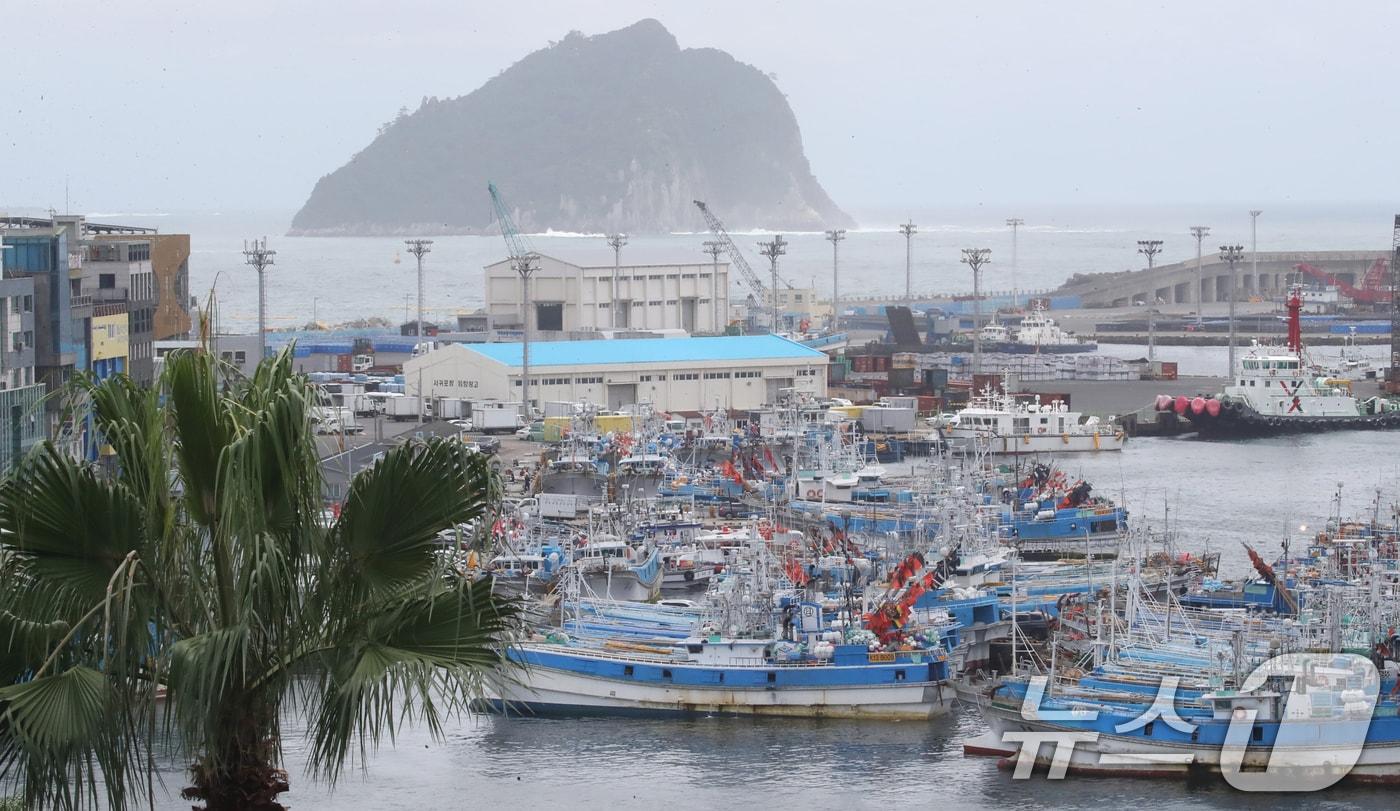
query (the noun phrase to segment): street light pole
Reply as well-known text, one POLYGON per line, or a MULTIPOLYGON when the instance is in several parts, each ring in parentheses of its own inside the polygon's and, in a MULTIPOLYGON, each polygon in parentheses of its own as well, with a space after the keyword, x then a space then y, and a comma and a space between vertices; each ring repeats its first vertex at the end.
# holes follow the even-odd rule
POLYGON ((410 239, 405 241, 409 251, 417 258, 417 290, 416 335, 420 344, 424 335, 423 324, 424 281, 423 270, 423 255, 431 251, 433 240, 425 239, 410 239))
POLYGON ((703 243, 703 250, 712 257, 712 327, 715 334, 721 334, 725 331, 721 324, 719 304, 719 290, 718 257, 724 250, 723 242, 710 240, 703 243))
POLYGON ((842 229, 826 230, 826 238, 833 244, 833 284, 832 303, 833 313, 831 327, 833 332, 840 332, 840 317, 841 313, 839 287, 839 263, 838 259, 839 247, 839 242, 845 239, 846 231, 842 229))
POLYGON ((1203 281, 1202 241, 1210 232, 1210 226, 1191 226, 1190 231, 1195 236, 1197 243, 1197 270, 1196 301, 1197 305, 1196 322, 1198 327, 1202 326, 1203 322, 1204 288, 1203 281))
POLYGON ((912 237, 917 231, 917 227, 911 220, 905 224, 899 226, 899 230, 906 240, 906 287, 905 298, 906 304, 912 305, 913 300, 912 293, 912 237))
POLYGON ((1006 219, 1006 224, 1012 228, 1012 235, 1011 285, 1013 297, 1011 309, 1016 310, 1019 306, 1019 300, 1017 284, 1018 254, 1018 228, 1024 224, 1024 219, 1017 217, 1006 219))
POLYGON ((615 329, 619 328, 618 311, 618 284, 620 265, 620 252, 622 247, 627 244, 627 235, 620 233, 615 233, 607 236, 607 241, 614 251, 615 259, 611 285, 611 293, 612 301, 610 305, 611 321, 611 326, 615 329))
POLYGON ((983 248, 979 249, 966 248, 962 250, 961 262, 968 265, 972 269, 974 282, 974 342, 973 375, 979 374, 981 369, 980 317, 981 313, 980 300, 980 273, 982 266, 990 261, 990 249, 983 248))
POLYGON ((1232 379, 1235 375, 1235 291, 1236 287, 1235 270, 1243 255, 1243 246, 1237 245, 1221 245, 1220 250, 1220 259, 1229 265, 1229 279, 1230 287, 1229 291, 1228 328, 1229 332, 1228 343, 1228 357, 1229 375, 1232 379))
POLYGON ((513 264, 515 270, 521 279, 522 345, 522 398, 526 424, 533 420, 533 414, 530 403, 530 371, 529 362, 530 340, 530 278, 538 269, 538 254, 528 253, 517 258, 513 264))
POLYGON ((775 236, 770 242, 759 242, 760 254, 769 259, 771 271, 771 303, 772 311, 770 332, 777 333, 779 324, 778 257, 786 253, 785 247, 786 242, 780 234, 775 236))
POLYGON ((1253 280, 1255 293, 1262 296, 1262 290, 1259 282, 1257 250, 1257 219, 1263 210, 1250 210, 1251 222, 1251 273, 1253 280))
POLYGON ((266 268, 275 264, 276 251, 267 248, 267 240, 265 236, 260 240, 244 241, 245 263, 254 268, 258 276, 258 331, 260 342, 260 361, 266 357, 267 342, 266 331, 266 309, 265 272, 266 268))

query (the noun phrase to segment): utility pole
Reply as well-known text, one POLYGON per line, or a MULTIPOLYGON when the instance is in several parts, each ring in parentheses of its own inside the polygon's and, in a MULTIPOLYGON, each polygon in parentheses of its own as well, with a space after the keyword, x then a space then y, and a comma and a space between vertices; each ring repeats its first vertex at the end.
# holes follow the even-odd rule
MULTIPOLYGON (((1147 260, 1147 266, 1150 271, 1154 266, 1155 256, 1162 251, 1163 240, 1137 240, 1138 247, 1137 252, 1145 256, 1147 260)), ((1152 297, 1155 303, 1155 291, 1152 297)))
POLYGON ((622 247, 627 244, 627 235, 620 233, 615 233, 607 236, 607 242, 613 248, 615 260, 611 284, 611 293, 612 301, 610 306, 611 320, 611 326, 615 329, 619 328, 618 312, 619 306, 618 288, 620 264, 620 254, 622 247))
POLYGON ((974 344, 973 375, 979 374, 981 366, 980 317, 981 313, 980 274, 982 266, 990 261, 990 249, 983 248, 979 249, 967 248, 962 250, 961 262, 968 265, 972 269, 974 280, 974 344))
POLYGON ((1251 273, 1256 294, 1262 295, 1262 291, 1259 283, 1257 249, 1257 217, 1262 214, 1262 210, 1250 210, 1251 222, 1251 236, 1252 240, 1251 249, 1251 273))
POLYGON ((1018 251, 1018 231, 1020 226, 1024 224, 1024 219, 1017 217, 1006 219, 1006 225, 1010 226, 1012 230, 1011 282, 1013 297, 1012 306, 1015 311, 1019 306, 1019 299, 1017 285, 1018 251))
POLYGON ((840 331, 840 317, 841 313, 839 287, 839 242, 845 239, 846 231, 842 229, 826 230, 826 238, 833 244, 833 282, 832 305, 833 311, 832 322, 832 329, 833 333, 840 331))
POLYGON ((266 303, 265 274, 266 268, 275 264, 276 251, 267 248, 267 240, 265 236, 260 240, 244 241, 245 263, 254 268, 258 276, 258 331, 260 342, 260 361, 266 357, 267 342, 266 331, 266 303))
POLYGON ((1198 327, 1203 326, 1204 287, 1203 282, 1202 241, 1210 232, 1210 226, 1191 226, 1190 231, 1195 236, 1197 243, 1197 270, 1196 301, 1197 305, 1196 322, 1198 327))
POLYGON ((1228 355, 1229 375, 1232 379, 1235 375, 1235 314, 1236 266, 1241 260, 1243 256, 1243 246, 1237 245, 1221 245, 1220 250, 1220 259, 1228 264, 1230 270, 1229 274, 1228 345, 1228 355))
POLYGON ((512 264, 521 280, 522 344, 522 398, 526 423, 529 424, 533 419, 529 396, 530 390, 530 372, 529 361, 530 339, 530 278, 538 269, 538 254, 531 253, 518 257, 512 264))
POLYGON ((424 287, 423 264, 423 255, 431 251, 433 240, 425 239, 410 239, 405 241, 409 251, 417 258, 417 301, 416 324, 416 335, 420 344, 424 336, 423 323, 423 295, 424 287))
POLYGON ((912 236, 918 231, 916 226, 911 220, 905 224, 899 226, 899 230, 906 240, 906 285, 905 298, 906 304, 912 305, 913 300, 912 293, 912 236))
POLYGON ((771 270, 771 298, 772 314, 770 331, 774 333, 778 331, 779 320, 778 257, 786 253, 785 247, 786 242, 781 235, 775 235, 772 241, 766 242, 759 242, 760 254, 769 259, 771 270))
POLYGON ((719 302, 720 298, 718 294, 719 290, 718 257, 725 249, 722 242, 714 240, 708 240, 703 243, 703 250, 712 257, 712 319, 713 331, 717 334, 721 334, 725 331, 721 324, 719 302))

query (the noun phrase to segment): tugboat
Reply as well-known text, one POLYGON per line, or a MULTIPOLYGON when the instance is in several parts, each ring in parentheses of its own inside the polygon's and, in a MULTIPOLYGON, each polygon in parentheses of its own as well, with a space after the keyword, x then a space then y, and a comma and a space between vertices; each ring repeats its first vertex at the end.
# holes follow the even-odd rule
POLYGON ((1037 395, 1029 402, 1019 400, 1012 395, 998 392, 989 387, 970 401, 969 406, 959 411, 952 423, 939 429, 939 435, 951 448, 965 450, 985 448, 988 453, 997 454, 1112 451, 1121 450, 1126 439, 1125 433, 1113 423, 1092 416, 1083 420, 1080 412, 1073 411, 1062 401, 1042 403, 1037 395))
POLYGON ((1217 397, 1158 396, 1156 410, 1171 410, 1191 420, 1199 436, 1209 438, 1244 438, 1336 430, 1370 430, 1400 428, 1400 408, 1380 396, 1361 400, 1352 395, 1350 380, 1310 376, 1311 364, 1301 340, 1300 313, 1302 305, 1300 288, 1294 287, 1288 301, 1288 328, 1285 348, 1255 345, 1239 360, 1230 384, 1217 397))
POLYGON ((1094 351, 1097 347, 1096 342, 1084 340, 1065 330, 1048 317, 1042 307, 1038 306, 1021 320, 1016 335, 1015 344, 1020 348, 1012 351, 1044 353, 1074 353, 1094 351))

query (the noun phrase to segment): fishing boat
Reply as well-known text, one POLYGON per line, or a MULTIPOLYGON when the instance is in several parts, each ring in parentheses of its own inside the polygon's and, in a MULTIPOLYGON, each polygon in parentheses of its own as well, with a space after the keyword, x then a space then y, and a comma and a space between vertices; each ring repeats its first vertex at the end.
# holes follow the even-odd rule
POLYGON ((639 550, 620 540, 603 537, 591 540, 576 553, 572 564, 578 569, 588 590, 602 599, 645 602, 659 596, 663 574, 663 566, 660 552, 654 548, 639 550))
POLYGON ((950 684, 947 654, 940 650, 871 653, 865 645, 828 645, 814 653, 801 652, 796 644, 764 639, 729 638, 714 635, 684 639, 676 652, 654 646, 596 648, 567 642, 530 642, 511 649, 511 658, 527 667, 518 684, 497 684, 486 701, 496 711, 538 714, 582 714, 762 715, 903 720, 925 720, 949 711, 955 694, 950 684))
POLYGON ((1302 343, 1300 322, 1301 290, 1295 286, 1288 301, 1287 343, 1283 348, 1254 344, 1237 363, 1230 382, 1218 396, 1158 396, 1155 405, 1158 411, 1172 411, 1190 421, 1200 437, 1229 439, 1341 430, 1379 430, 1400 428, 1400 405, 1381 397, 1361 399, 1353 395, 1351 380, 1312 376, 1313 365, 1302 343))
POLYGON ((1038 394, 1026 400, 987 387, 973 398, 967 407, 958 412, 952 423, 937 429, 941 438, 952 448, 964 450, 985 447, 987 453, 996 454, 1113 451, 1121 450, 1126 440, 1126 433, 1111 422, 1101 421, 1096 415, 1085 418, 1059 399, 1043 404, 1038 394))

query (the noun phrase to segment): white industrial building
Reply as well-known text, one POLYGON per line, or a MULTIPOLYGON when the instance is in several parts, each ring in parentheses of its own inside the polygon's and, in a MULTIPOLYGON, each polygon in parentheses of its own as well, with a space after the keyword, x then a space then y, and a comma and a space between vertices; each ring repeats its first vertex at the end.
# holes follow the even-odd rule
MULTIPOLYGON (((776 335, 531 342, 530 399, 534 405, 554 401, 591 402, 614 410, 637 403, 649 403, 658 410, 673 412, 698 411, 719 407, 743 410, 778 401, 780 391, 789 388, 825 397, 828 357, 822 352, 776 335)), ((520 402, 522 345, 518 343, 451 344, 405 362, 406 393, 430 397, 520 402)))
MULTIPOLYGON (((728 263, 718 263, 622 265, 615 270, 613 263, 581 265, 541 254, 531 279, 532 327, 534 335, 563 338, 565 333, 597 329, 683 330, 688 333, 721 333, 727 323, 729 292, 728 263)), ((521 280, 509 259, 485 266, 485 309, 495 324, 520 324, 521 280)))

